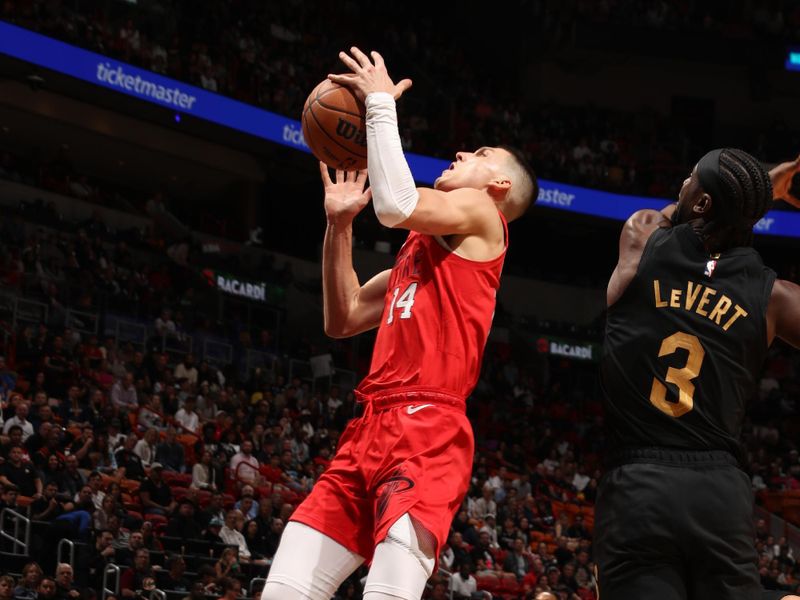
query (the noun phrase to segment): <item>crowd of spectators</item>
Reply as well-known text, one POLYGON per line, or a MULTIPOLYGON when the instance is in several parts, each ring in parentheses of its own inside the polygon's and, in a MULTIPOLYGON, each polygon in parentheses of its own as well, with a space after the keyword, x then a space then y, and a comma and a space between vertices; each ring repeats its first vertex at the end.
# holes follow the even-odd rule
MULTIPOLYGON (((337 388, 317 389, 278 370, 228 378, 208 363, 197 365, 190 354, 171 364, 167 355, 141 351, 110 338, 103 342, 41 327, 32 352, 19 354, 14 364, 0 363, 4 418, 0 440, 1 507, 27 511, 34 520, 50 524, 33 544, 53 545, 63 536, 86 543, 74 566, 55 564, 55 557, 27 566, 15 593, 20 599, 42 594, 55 582, 55 598, 89 598, 101 587, 105 564, 120 564, 123 597, 155 587, 181 594, 218 594, 241 586, 266 573, 287 519, 323 471, 354 408, 353 394, 337 388), (118 370, 102 381, 81 369, 56 370, 59 365, 98 365, 113 358, 118 370), (201 550, 192 550, 186 540, 196 540, 201 550)), ((469 407, 478 442, 471 488, 440 554, 440 565, 454 575, 431 580, 430 598, 444 598, 452 585, 457 598, 485 597, 530 598, 547 589, 561 599, 595 600, 592 552, 593 502, 600 476, 604 436, 594 365, 537 354, 514 359, 508 346, 494 343, 488 349, 482 376, 469 407)), ((790 429, 797 402, 796 356, 777 348, 771 355, 745 431, 754 489, 789 490, 800 488, 800 462, 790 429)), ((757 545, 763 582, 768 588, 796 590, 800 584, 800 568, 786 539, 772 538, 765 523, 759 521, 757 545)), ((338 598, 359 597, 362 571, 347 581, 338 598)))
MULTIPOLYGON (((379 21, 360 10, 355 3, 327 7, 304 1, 281 4, 241 1, 205 3, 203 12, 174 1, 132 6, 63 1, 54 3, 10 1, 0 6, 0 18, 204 88, 287 115, 299 115, 306 96, 323 74, 337 68, 335 58, 344 41, 380 42, 396 72, 413 77, 428 88, 424 102, 410 93, 402 105, 402 140, 406 150, 445 157, 465 147, 511 143, 523 148, 542 177, 615 191, 673 197, 690 165, 706 148, 695 147, 684 124, 646 110, 632 119, 630 113, 586 105, 570 107, 522 102, 513 90, 516 80, 496 77, 494 61, 478 60, 468 41, 469 31, 445 44, 433 23, 448 18, 429 5, 427 19, 404 21, 400 7, 387 7, 379 21), (475 81, 492 81, 492 85, 477 92, 475 81)), ((692 31, 742 39, 762 36, 791 40, 797 37, 800 8, 796 2, 768 3, 669 3, 662 0, 625 0, 554 2, 520 0, 508 9, 524 16, 536 35, 497 31, 520 57, 543 45, 569 41, 574 24, 617 25, 682 32, 692 31)), ((771 144, 755 139, 745 141, 762 159, 784 159, 783 146, 779 156, 767 156, 771 144)), ((79 193, 93 193, 88 181, 74 183, 79 193)), ((774 137, 785 140, 784 131, 774 137)))

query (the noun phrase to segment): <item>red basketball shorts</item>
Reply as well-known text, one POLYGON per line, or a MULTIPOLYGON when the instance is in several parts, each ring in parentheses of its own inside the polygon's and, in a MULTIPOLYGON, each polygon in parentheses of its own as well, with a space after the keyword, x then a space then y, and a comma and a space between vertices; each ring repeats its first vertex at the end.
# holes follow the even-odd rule
POLYGON ((474 442, 471 426, 464 412, 463 400, 460 407, 436 401, 434 395, 412 394, 383 409, 367 407, 364 416, 351 421, 341 436, 337 453, 306 499, 290 517, 323 533, 370 562, 376 545, 384 540, 389 529, 403 513, 408 513, 434 535, 439 549, 447 538, 452 521, 468 489, 471 476, 474 442))

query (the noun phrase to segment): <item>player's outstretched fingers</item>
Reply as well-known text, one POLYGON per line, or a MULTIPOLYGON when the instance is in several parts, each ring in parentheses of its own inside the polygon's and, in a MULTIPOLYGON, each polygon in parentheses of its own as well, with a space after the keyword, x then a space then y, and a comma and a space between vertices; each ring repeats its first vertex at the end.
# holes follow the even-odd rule
POLYGON ((328 74, 327 78, 331 81, 340 85, 349 86, 353 85, 357 81, 358 75, 352 73, 350 74, 328 74))
POLYGON ((349 55, 345 51, 341 51, 338 56, 343 63, 354 72, 357 72, 361 70, 361 65, 349 55))
POLYGON ((320 161, 319 163, 321 176, 323 183, 325 187, 333 185, 333 183, 331 180, 329 171, 328 167, 324 162, 320 161))
POLYGON ((358 61, 363 68, 368 68, 374 66, 370 60, 359 48, 353 46, 350 50, 352 54, 358 61))

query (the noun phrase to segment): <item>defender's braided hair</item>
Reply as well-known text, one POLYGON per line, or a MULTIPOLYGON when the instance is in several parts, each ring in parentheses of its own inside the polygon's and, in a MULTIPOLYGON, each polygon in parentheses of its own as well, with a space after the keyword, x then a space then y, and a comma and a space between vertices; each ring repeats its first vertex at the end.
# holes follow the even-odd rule
POLYGON ((758 160, 748 153, 738 149, 728 148, 720 151, 718 157, 718 167, 714 190, 705 189, 712 196, 713 216, 702 229, 702 233, 710 250, 721 251, 734 246, 746 246, 752 244, 752 228, 767 212, 772 203, 772 184, 768 173, 758 160))

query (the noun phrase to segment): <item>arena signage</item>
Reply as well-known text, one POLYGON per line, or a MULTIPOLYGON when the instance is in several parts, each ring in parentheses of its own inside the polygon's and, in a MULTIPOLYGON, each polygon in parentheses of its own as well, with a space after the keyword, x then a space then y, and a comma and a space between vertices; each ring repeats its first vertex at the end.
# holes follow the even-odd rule
MULTIPOLYGON (((19 27, 0 21, 0 53, 119 92, 179 113, 183 113, 302 151, 311 152, 304 139, 299 121, 267 111, 223 96, 53 39, 19 27)), ((660 209, 668 204, 669 200, 611 193, 540 179, 539 205, 560 210, 625 221, 635 211, 643 208, 660 209)), ((800 212, 772 211, 754 227, 758 234, 800 237, 800 212)), ((417 181, 431 185, 451 161, 409 153, 406 157, 417 181)), ((794 52, 787 61, 800 67, 800 53, 794 52)))
POLYGON ((267 302, 267 284, 263 282, 252 282, 244 281, 228 275, 216 272, 210 269, 206 269, 202 272, 209 284, 229 294, 245 298, 256 301, 267 302))
POLYGON ((598 361, 600 357, 600 345, 589 342, 584 342, 551 337, 547 336, 540 336, 536 343, 537 351, 540 353, 567 357, 581 360, 598 361))

